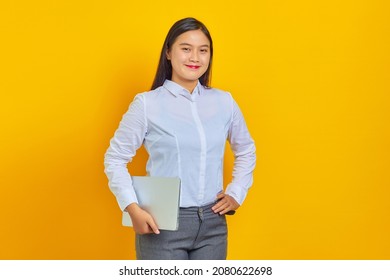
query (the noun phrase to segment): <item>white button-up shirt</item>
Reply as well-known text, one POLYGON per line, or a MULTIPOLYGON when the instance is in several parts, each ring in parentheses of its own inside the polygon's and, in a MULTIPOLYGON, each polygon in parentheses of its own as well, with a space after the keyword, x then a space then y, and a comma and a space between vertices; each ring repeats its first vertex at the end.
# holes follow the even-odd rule
POLYGON ((180 207, 202 206, 214 202, 217 194, 223 190, 223 163, 226 140, 228 140, 235 157, 233 172, 233 179, 226 188, 226 193, 232 196, 240 205, 244 200, 248 190, 252 183, 256 158, 254 142, 249 133, 240 109, 229 93, 217 89, 203 87, 199 82, 192 94, 176 83, 166 80, 163 86, 151 91, 139 94, 135 97, 128 110, 124 115, 105 155, 105 172, 109 180, 109 185, 117 200, 122 211, 130 204, 137 201, 127 165, 135 155, 138 148, 143 144, 149 155, 146 168, 148 176, 171 177, 179 177, 181 181, 181 192, 180 207))

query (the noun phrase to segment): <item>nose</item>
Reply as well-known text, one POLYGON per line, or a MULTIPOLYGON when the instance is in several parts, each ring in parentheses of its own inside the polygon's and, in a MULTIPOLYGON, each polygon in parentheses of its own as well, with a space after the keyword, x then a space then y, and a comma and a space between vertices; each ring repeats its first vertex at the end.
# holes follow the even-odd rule
POLYGON ((198 53, 194 51, 195 52, 191 52, 190 61, 193 62, 199 62, 198 53))

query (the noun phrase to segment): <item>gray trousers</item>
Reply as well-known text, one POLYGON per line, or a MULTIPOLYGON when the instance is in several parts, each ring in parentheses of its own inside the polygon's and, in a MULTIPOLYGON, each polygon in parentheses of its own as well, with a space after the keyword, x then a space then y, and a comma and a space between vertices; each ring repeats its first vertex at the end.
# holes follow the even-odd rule
POLYGON ((224 215, 215 214, 210 208, 215 204, 211 204, 203 207, 198 207, 180 208, 179 215, 179 229, 175 231, 160 230, 160 234, 156 234, 136 235, 136 255, 138 260, 192 260, 207 260, 226 259, 227 251, 227 228, 226 219, 224 215))

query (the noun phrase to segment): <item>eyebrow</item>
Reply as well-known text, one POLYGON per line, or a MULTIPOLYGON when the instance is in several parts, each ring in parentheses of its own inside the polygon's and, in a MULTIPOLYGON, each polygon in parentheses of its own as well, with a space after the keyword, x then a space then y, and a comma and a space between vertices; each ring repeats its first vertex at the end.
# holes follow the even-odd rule
MULTIPOLYGON (((188 43, 181 43, 178 45, 183 46, 194 46, 188 43)), ((200 47, 209 47, 207 48, 211 47, 207 44, 203 44, 205 45, 201 45, 200 47)))

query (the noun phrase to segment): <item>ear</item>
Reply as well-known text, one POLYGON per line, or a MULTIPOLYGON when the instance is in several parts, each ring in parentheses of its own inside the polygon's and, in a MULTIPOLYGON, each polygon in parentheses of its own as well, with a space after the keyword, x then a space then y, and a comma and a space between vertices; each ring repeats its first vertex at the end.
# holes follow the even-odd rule
POLYGON ((171 60, 170 52, 169 49, 166 51, 166 56, 167 60, 171 60))

